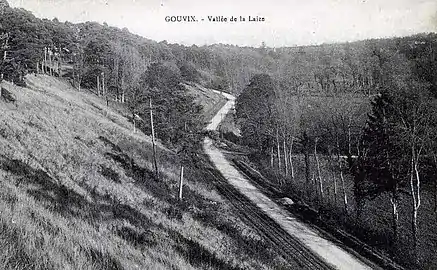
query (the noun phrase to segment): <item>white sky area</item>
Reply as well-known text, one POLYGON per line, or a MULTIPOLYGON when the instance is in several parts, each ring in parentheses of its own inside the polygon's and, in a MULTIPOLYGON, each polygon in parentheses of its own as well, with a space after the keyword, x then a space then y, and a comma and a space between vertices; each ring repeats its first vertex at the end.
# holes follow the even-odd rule
POLYGON ((105 22, 112 26, 126 27, 132 32, 157 41, 166 40, 170 43, 193 44, 202 45, 215 43, 234 44, 242 46, 259 46, 264 41, 268 47, 274 47, 315 44, 359 40, 368 38, 402 36, 423 32, 437 32, 437 0, 269 0, 213 0, 51 0, 9 0, 10 6, 26 8, 38 17, 51 19, 55 17, 62 21, 79 22, 90 21, 105 22), (240 16, 258 16, 266 18, 264 22, 236 22, 218 23, 208 22, 207 16, 240 16), (199 21, 195 23, 181 22, 177 23, 165 22, 165 16, 196 16, 199 21))

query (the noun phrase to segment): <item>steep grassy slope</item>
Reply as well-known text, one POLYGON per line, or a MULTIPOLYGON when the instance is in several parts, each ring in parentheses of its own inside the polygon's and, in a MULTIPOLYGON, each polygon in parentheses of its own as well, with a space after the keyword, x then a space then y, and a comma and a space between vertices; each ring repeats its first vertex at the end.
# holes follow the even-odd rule
POLYGON ((219 94, 214 92, 209 89, 204 87, 199 84, 195 83, 185 83, 184 85, 190 94, 194 97, 196 101, 203 106, 204 113, 203 113, 205 121, 209 121, 219 110, 226 102, 225 98, 219 94))
POLYGON ((43 75, 29 75, 26 80, 30 88, 21 88, 4 82, 3 86, 15 95, 17 100, 15 104, 0 100, 0 251, 0 269, 240 269, 267 269, 280 267, 283 261, 254 231, 239 220, 232 210, 208 182, 208 177, 204 167, 188 168, 186 177, 185 198, 182 203, 177 200, 178 161, 172 152, 162 147, 157 150, 161 175, 157 180, 151 172, 151 146, 149 137, 139 132, 133 134, 130 122, 117 110, 106 107, 103 101, 92 95, 74 90, 66 82, 43 75))

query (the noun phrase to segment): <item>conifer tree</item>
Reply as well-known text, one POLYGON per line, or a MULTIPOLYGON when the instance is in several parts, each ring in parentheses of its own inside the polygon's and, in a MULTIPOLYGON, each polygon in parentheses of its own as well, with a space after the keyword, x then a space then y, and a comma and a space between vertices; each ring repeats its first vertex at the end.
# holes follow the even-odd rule
POLYGON ((398 224, 399 214, 398 209, 399 199, 399 188, 404 184, 406 172, 404 164, 405 148, 398 144, 398 134, 396 128, 396 112, 394 106, 393 100, 388 92, 385 91, 378 95, 372 103, 372 112, 369 114, 367 124, 363 131, 360 154, 355 162, 349 157, 350 163, 352 164, 354 179, 355 180, 354 191, 359 206, 363 206, 365 200, 374 198, 380 194, 385 193, 389 194, 392 207, 392 222, 393 238, 396 239, 398 235, 398 224))

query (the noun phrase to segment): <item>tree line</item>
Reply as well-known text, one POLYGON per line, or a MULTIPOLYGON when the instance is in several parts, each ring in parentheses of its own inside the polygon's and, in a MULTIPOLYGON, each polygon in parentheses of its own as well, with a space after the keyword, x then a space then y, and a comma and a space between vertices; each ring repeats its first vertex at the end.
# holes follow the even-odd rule
POLYGON ((410 37, 390 39, 375 39, 359 42, 313 46, 270 48, 262 45, 258 48, 219 44, 204 46, 171 44, 165 41, 158 42, 130 33, 128 29, 121 29, 103 24, 88 22, 75 24, 56 20, 38 19, 27 10, 5 7, 0 18, 0 34, 8 34, 8 49, 0 49, 8 54, 7 61, 2 60, 1 67, 5 75, 18 82, 23 74, 36 71, 38 62, 44 60, 44 48, 48 48, 54 54, 62 56, 62 60, 75 67, 69 76, 73 77, 76 86, 97 89, 97 77, 104 73, 104 82, 111 98, 119 100, 126 99, 131 85, 137 83, 144 70, 153 62, 168 62, 177 66, 185 79, 197 81, 207 86, 239 94, 255 74, 268 73, 284 87, 297 91, 330 94, 340 93, 346 89, 350 91, 361 92, 371 95, 373 90, 381 83, 383 70, 381 70, 381 47, 391 51, 398 50, 409 58, 420 58, 422 62, 417 62, 416 67, 427 80, 436 80, 436 74, 423 68, 433 64, 430 59, 417 54, 429 54, 435 46, 435 42, 427 43, 426 40, 436 40, 436 34, 422 34, 410 37))

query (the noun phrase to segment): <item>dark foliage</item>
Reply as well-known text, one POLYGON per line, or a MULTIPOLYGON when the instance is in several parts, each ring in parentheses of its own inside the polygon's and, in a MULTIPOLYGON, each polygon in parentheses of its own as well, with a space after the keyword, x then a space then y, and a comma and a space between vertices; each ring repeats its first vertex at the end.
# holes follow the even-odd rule
POLYGON ((265 152, 272 146, 274 137, 274 132, 277 116, 275 109, 275 87, 273 81, 269 75, 265 74, 260 74, 253 77, 250 83, 244 90, 238 98, 236 102, 236 115, 240 122, 243 139, 247 145, 254 147, 260 151, 265 152))

